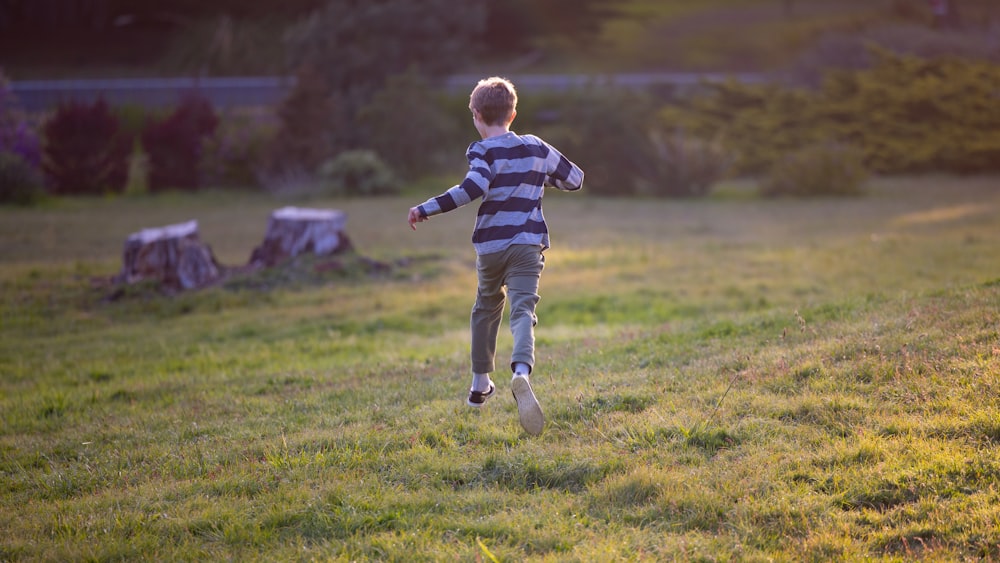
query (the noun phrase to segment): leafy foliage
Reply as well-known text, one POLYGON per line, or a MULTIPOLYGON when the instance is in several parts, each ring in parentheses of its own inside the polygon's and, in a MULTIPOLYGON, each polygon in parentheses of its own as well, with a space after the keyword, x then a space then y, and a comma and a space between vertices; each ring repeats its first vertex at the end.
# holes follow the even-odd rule
MULTIPOLYGON (((309 65, 321 72, 326 91, 337 96, 336 110, 342 123, 352 123, 357 113, 385 83, 388 77, 414 67, 427 74, 441 74, 459 67, 468 60, 474 50, 474 39, 485 29, 485 0, 470 0, 459 2, 448 0, 423 0, 417 3, 410 0, 344 0, 331 2, 289 32, 289 47, 294 67, 309 65)), ((333 143, 337 149, 358 147, 362 142, 364 134, 355 127, 335 128, 333 143)))
POLYGON ((124 188, 128 172, 128 161, 132 146, 130 137, 121 130, 118 118, 110 109, 105 100, 100 99, 92 104, 72 101, 61 103, 56 112, 45 124, 43 129, 45 138, 43 166, 53 191, 58 194, 98 194, 106 191, 119 192, 124 188))
POLYGON ((39 199, 44 193, 41 175, 38 170, 17 153, 0 151, 0 204, 10 203, 20 205, 28 205, 39 199))
POLYGON ((650 100, 638 94, 622 90, 609 91, 591 89, 575 92, 549 100, 550 105, 540 107, 528 121, 541 122, 538 129, 541 135, 585 171, 588 192, 601 195, 624 196, 636 194, 644 183, 655 176, 653 149, 648 133, 653 107, 650 100))
POLYGON ((278 108, 279 126, 273 142, 269 148, 267 160, 264 164, 264 173, 268 175, 284 175, 288 170, 314 171, 319 164, 334 154, 331 130, 335 131, 348 126, 349 121, 340 121, 344 116, 336 111, 338 97, 331 94, 324 83, 322 75, 309 64, 299 68, 295 88, 278 108))
POLYGON ((517 54, 558 38, 564 39, 573 46, 582 47, 593 43, 600 31, 603 23, 619 8, 620 3, 615 0, 507 0, 500 2, 487 2, 486 28, 483 38, 491 53, 517 54))
POLYGON ((664 108, 659 115, 666 125, 679 126, 704 139, 718 138, 737 155, 736 170, 742 173, 764 173, 779 159, 798 148, 832 139, 861 149, 866 167, 878 173, 906 173, 928 171, 976 173, 1000 170, 1000 105, 995 94, 1000 88, 1000 67, 989 63, 954 59, 923 60, 875 50, 876 64, 872 69, 856 71, 835 71, 828 75, 821 90, 812 92, 775 85, 749 85, 732 82, 706 85, 707 93, 664 108))
POLYGON ((961 173, 978 173, 1000 170, 1000 66, 991 63, 954 59, 923 60, 911 57, 898 57, 879 50, 877 64, 872 70, 853 73, 835 73, 828 78, 821 95, 819 108, 823 118, 835 138, 859 147, 864 152, 866 165, 878 172, 901 173, 928 171, 945 171, 961 173))
POLYGON ((0 70, 0 152, 11 152, 18 155, 33 167, 38 168, 41 163, 41 151, 40 140, 21 109, 14 95, 4 74, 0 70))
POLYGON ((199 165, 202 152, 202 143, 214 133, 218 125, 218 118, 209 100, 205 97, 196 93, 184 96, 172 114, 163 119, 150 122, 143 131, 142 138, 143 146, 149 157, 150 188, 155 191, 170 188, 195 189, 200 186, 199 165))
POLYGON ((935 59, 945 57, 956 57, 970 60, 1000 62, 1000 47, 989 31, 973 29, 931 29, 924 25, 908 24, 902 25, 883 26, 852 33, 830 33, 822 35, 813 46, 803 52, 793 66, 792 73, 796 80, 807 85, 818 86, 822 84, 823 73, 831 69, 850 70, 861 70, 871 68, 880 61, 871 47, 875 46, 900 56, 912 56, 924 59, 935 59))
POLYGON ((205 139, 202 147, 201 168, 202 179, 205 183, 215 186, 228 186, 247 187, 256 185, 258 170, 265 158, 275 136, 276 125, 273 119, 254 112, 247 114, 235 114, 221 117, 219 125, 214 135, 205 139))
POLYGON ((40 172, 41 156, 40 141, 21 110, 5 76, 0 71, 0 204, 8 203, 26 205, 35 202, 43 193, 43 179, 40 172))
POLYGON ((689 136, 680 131, 676 131, 669 136, 655 130, 651 135, 655 173, 645 190, 653 195, 672 197, 701 197, 709 194, 713 185, 723 178, 733 159, 717 140, 708 141, 689 136))
POLYGON ((377 153, 384 156, 394 169, 407 177, 416 177, 440 170, 453 157, 461 154, 461 138, 456 123, 445 110, 441 101, 432 91, 426 79, 411 67, 407 72, 389 78, 384 88, 374 95, 370 103, 363 108, 358 121, 367 128, 369 138, 368 145, 377 153))
POLYGON ((787 155, 776 163, 760 187, 761 194, 768 197, 783 196, 857 195, 861 193, 867 173, 863 165, 860 152, 851 147, 836 143, 821 143, 802 148, 787 155))
POLYGON ((321 5, 322 0, 284 0, 278 3, 267 0, 213 0, 209 2, 186 0, 160 0, 146 3, 127 0, 90 0, 86 2, 65 2, 61 0, 9 0, 0 4, 0 24, 8 24, 12 27, 25 27, 31 30, 64 30, 67 22, 101 31, 107 32, 107 28, 115 24, 115 19, 125 14, 130 16, 129 20, 148 24, 156 22, 163 23, 181 19, 187 21, 198 18, 213 17, 228 14, 234 17, 288 18, 305 14, 321 5))
POLYGON ((736 155, 735 169, 741 173, 762 173, 780 155, 794 150, 805 142, 819 141, 822 137, 817 123, 818 119, 812 104, 813 98, 807 92, 783 88, 778 85, 747 85, 732 81, 704 84, 707 93, 680 100, 676 104, 665 106, 659 114, 664 126, 679 128, 698 138, 709 139, 717 138, 736 155))
POLYGON ((323 164, 318 171, 319 180, 331 195, 342 196, 365 196, 393 194, 399 192, 399 185, 392 171, 375 152, 368 150, 355 150, 344 152, 323 164))
MULTIPOLYGON (((252 18, 238 18, 232 11, 194 20, 179 28, 172 37, 169 48, 164 50, 160 60, 161 72, 221 76, 248 76, 281 75, 287 73, 286 58, 282 35, 289 22, 273 13, 252 18)), ((280 10, 278 3, 270 3, 276 10, 280 10)))

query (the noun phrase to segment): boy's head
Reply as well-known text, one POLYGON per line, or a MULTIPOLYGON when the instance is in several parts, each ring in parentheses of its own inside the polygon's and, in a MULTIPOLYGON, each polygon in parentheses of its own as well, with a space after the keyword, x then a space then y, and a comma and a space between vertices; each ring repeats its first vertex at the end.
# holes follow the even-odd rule
POLYGON ((470 96, 470 109, 478 112, 481 119, 486 125, 507 125, 512 121, 516 111, 517 95, 514 86, 509 80, 498 77, 491 77, 479 81, 470 96))

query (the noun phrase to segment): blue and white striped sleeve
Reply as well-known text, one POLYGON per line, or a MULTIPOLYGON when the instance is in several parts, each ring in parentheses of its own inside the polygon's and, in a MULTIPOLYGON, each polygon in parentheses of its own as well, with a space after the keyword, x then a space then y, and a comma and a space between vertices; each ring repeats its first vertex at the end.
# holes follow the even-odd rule
POLYGON ((584 178, 584 172, 576 165, 563 156, 560 152, 550 145, 544 143, 548 151, 546 160, 547 174, 546 183, 558 189, 565 191, 575 191, 581 189, 584 178))
POLYGON ((418 207, 422 215, 426 217, 447 212, 467 204, 484 195, 493 179, 493 173, 479 148, 473 143, 467 151, 467 158, 469 162, 469 170, 462 182, 440 195, 426 201, 418 207))

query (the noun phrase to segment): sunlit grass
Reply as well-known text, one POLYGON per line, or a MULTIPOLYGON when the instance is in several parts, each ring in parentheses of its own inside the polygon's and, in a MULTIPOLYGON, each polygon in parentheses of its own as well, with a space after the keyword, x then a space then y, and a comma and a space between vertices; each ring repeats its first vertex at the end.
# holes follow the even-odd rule
MULTIPOLYGON (((272 277, 268 284, 234 284, 168 298, 147 287, 107 301, 124 238, 135 229, 195 218, 223 263, 240 264, 261 239, 269 210, 285 204, 261 196, 229 193, 58 202, 39 209, 0 209, 0 418, 0 559, 480 560, 705 560, 997 559, 997 444, 1000 439, 1000 198, 995 178, 924 177, 876 180, 867 198, 760 201, 738 184, 704 201, 608 200, 553 192, 544 205, 554 239, 542 280, 535 386, 549 421, 543 436, 532 439, 520 429, 504 372, 495 374, 501 393, 481 412, 466 407, 469 313, 476 286, 470 238, 474 209, 463 209, 408 230, 404 218, 411 198, 307 202, 347 210, 349 233, 361 253, 397 264, 388 276, 272 277)), ((510 351, 510 335, 501 332, 499 365, 510 351)))

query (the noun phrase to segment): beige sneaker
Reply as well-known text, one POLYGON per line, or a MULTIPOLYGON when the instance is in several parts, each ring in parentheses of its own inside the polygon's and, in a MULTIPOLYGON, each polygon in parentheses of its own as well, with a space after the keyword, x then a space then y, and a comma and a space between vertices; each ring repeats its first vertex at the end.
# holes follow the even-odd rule
POLYGON ((531 387, 527 376, 521 375, 515 375, 512 380, 512 392, 517 404, 519 419, 521 425, 528 434, 535 436, 541 434, 544 424, 544 415, 531 387))

